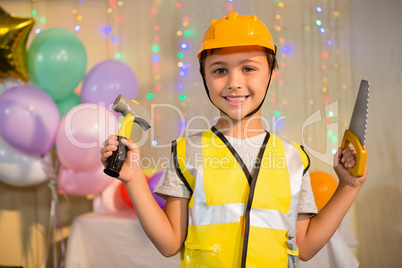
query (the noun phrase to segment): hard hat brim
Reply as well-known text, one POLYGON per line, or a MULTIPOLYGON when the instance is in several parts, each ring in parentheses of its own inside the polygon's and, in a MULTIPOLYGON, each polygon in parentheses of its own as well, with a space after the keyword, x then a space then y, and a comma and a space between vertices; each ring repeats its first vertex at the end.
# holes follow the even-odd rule
POLYGON ((271 41, 263 36, 258 36, 254 35, 254 36, 247 38, 225 39, 227 40, 207 40, 203 42, 201 46, 197 55, 197 58, 200 59, 201 53, 202 51, 210 49, 215 49, 228 47, 243 46, 255 46, 255 45, 267 48, 275 52, 275 47, 272 41, 271 41))

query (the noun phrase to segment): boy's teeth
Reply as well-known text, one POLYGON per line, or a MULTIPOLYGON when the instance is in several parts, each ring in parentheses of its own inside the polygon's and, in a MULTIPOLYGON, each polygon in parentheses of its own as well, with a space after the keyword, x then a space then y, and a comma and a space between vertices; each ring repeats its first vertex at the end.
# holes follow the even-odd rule
POLYGON ((225 97, 230 101, 242 101, 246 99, 246 97, 225 97))

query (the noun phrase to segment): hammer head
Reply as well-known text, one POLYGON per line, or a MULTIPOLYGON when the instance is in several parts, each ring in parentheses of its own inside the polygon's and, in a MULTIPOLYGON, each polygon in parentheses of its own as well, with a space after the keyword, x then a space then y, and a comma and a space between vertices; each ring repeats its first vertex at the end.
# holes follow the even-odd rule
POLYGON ((125 96, 120 94, 115 100, 112 107, 113 110, 125 116, 129 114, 133 115, 135 117, 134 122, 140 125, 145 131, 149 129, 151 127, 147 121, 145 120, 146 114, 143 108, 138 103, 138 102, 128 100, 125 96))

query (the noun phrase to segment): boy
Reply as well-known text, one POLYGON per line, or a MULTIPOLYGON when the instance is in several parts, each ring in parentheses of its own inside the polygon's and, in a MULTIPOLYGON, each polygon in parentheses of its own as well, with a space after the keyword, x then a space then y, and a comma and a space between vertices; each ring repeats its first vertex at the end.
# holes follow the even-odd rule
MULTIPOLYGON (((118 178, 124 182, 145 232, 163 256, 172 256, 181 251, 181 267, 297 267, 297 255, 303 260, 309 260, 326 244, 338 227, 355 198, 367 175, 367 168, 364 176, 360 178, 352 176, 347 169, 354 166, 357 157, 351 148, 339 149, 334 158, 334 167, 339 179, 339 186, 330 201, 318 214, 314 203, 308 174, 309 160, 301 145, 286 141, 265 131, 261 119, 261 108, 276 67, 275 47, 268 29, 254 16, 239 16, 235 11, 226 17, 212 22, 204 37, 198 56, 200 60, 200 69, 208 97, 220 111, 221 116, 214 127, 201 133, 172 142, 172 160, 155 192, 167 198, 164 212, 159 208, 150 191, 140 165, 140 150, 132 140, 121 141, 129 148, 128 157, 118 178)), ((101 151, 103 164, 117 146, 116 136, 110 136, 101 151)))

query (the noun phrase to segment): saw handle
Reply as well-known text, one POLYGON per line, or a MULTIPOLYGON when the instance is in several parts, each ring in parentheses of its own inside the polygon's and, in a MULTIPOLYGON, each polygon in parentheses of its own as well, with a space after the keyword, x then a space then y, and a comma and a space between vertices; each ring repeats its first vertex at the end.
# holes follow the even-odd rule
POLYGON ((347 129, 344 134, 341 146, 342 150, 343 149, 350 146, 351 143, 354 147, 356 151, 356 163, 354 167, 348 169, 352 175, 356 177, 360 177, 364 175, 367 157, 367 151, 365 145, 363 149, 363 147, 358 136, 349 129, 347 129))

